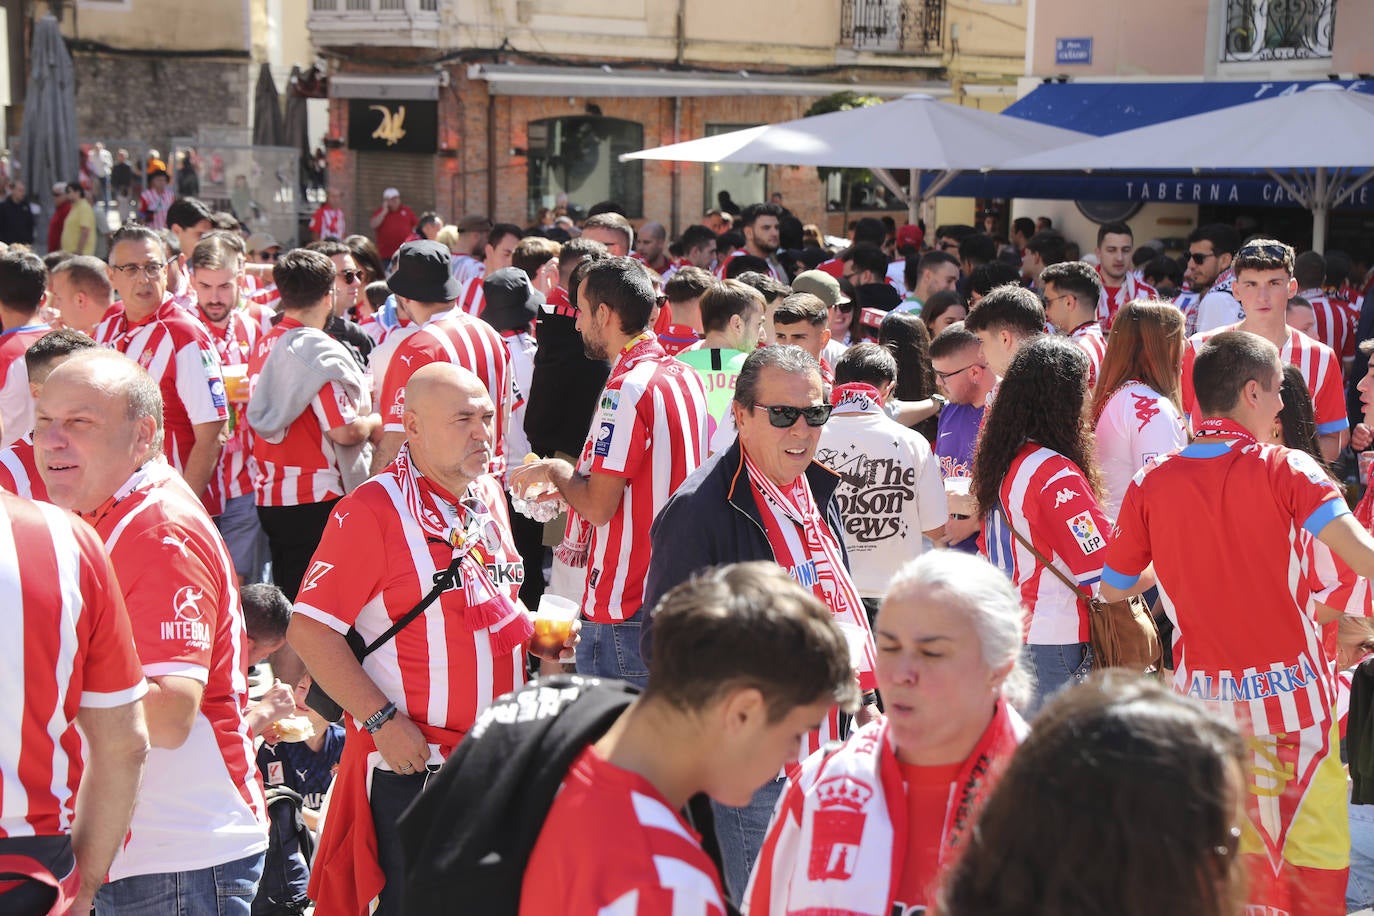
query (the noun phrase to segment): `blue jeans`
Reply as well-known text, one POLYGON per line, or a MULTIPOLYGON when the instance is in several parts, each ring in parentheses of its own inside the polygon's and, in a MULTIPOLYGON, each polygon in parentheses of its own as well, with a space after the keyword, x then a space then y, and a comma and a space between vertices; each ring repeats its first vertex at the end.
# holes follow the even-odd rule
POLYGON ((96 893, 96 916, 141 916, 155 913, 161 916, 249 916, 264 863, 264 853, 260 852, 242 859, 191 871, 131 876, 105 885, 96 893))
POLYGON ((1027 710, 1021 710, 1027 719, 1031 718, 1049 697, 1062 688, 1071 684, 1082 682, 1093 670, 1092 654, 1088 642, 1062 645, 1049 645, 1029 644, 1025 647, 1027 658, 1035 674, 1036 686, 1035 698, 1027 710))
POLYGON ((1349 817, 1351 840, 1350 866, 1346 896, 1347 911, 1374 906, 1374 805, 1361 805, 1349 804, 1349 817))
POLYGON ((582 620, 581 639, 576 649, 576 669, 579 674, 623 681, 641 689, 646 686, 648 678, 647 667, 641 652, 641 627, 646 610, 642 608, 627 620, 612 624, 599 623, 582 620))
POLYGON ((765 784, 755 792, 748 805, 741 807, 731 807, 712 801, 711 805, 716 835, 724 867, 728 893, 737 904, 743 899, 751 872, 762 846, 778 800, 787 782, 785 777, 778 777, 765 784))
POLYGON ((256 583, 265 581, 266 566, 269 560, 269 550, 266 536, 259 521, 254 500, 254 494, 250 493, 226 501, 221 515, 214 519, 229 551, 238 575, 242 576, 246 583, 256 583))

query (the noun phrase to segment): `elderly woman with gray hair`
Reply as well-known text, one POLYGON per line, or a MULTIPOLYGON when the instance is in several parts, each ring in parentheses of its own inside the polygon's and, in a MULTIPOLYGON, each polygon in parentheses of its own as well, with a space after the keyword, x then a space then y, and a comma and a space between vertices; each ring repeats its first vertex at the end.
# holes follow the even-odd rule
POLYGON ((874 629, 877 646, 877 678, 887 717, 859 728, 836 750, 823 750, 808 758, 786 788, 753 872, 745 911, 753 916, 807 912, 839 912, 867 916, 923 910, 933 899, 937 880, 965 844, 982 801, 1029 728, 1014 708, 1031 698, 1031 677, 1021 661, 1025 610, 1007 578, 983 558, 948 550, 923 555, 898 571, 885 594, 874 629))

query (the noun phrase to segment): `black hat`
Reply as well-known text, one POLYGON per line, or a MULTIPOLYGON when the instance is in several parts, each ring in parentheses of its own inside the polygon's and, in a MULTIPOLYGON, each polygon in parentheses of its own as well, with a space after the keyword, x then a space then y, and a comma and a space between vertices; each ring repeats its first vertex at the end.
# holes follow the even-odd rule
POLYGON ((525 329, 545 302, 544 295, 532 287, 529 277, 524 270, 512 267, 499 270, 485 277, 484 290, 484 308, 480 316, 498 331, 525 329))
POLYGON ((388 287, 399 296, 419 302, 437 303, 455 301, 460 294, 462 288, 452 272, 451 253, 447 246, 432 240, 418 240, 403 244, 397 253, 398 267, 387 280, 388 287))

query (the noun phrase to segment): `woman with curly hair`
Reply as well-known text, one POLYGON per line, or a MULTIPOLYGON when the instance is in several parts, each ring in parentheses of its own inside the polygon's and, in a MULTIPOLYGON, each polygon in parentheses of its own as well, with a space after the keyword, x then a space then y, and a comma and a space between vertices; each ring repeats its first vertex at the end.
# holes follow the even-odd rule
POLYGON ((1246 866, 1239 854, 1249 753, 1237 729, 1198 704, 1150 681, 1115 671, 1095 676, 1081 688, 1063 692, 1045 708, 987 800, 977 826, 941 892, 937 910, 945 916, 1145 916, 1186 913, 1190 916, 1239 916, 1245 905, 1246 866))
POLYGON ((1026 640, 1039 691, 1037 703, 1068 683, 1082 680, 1092 670, 1087 603, 1080 595, 1096 589, 1112 526, 1102 509, 1100 477, 1085 413, 1088 355, 1065 337, 1042 337, 1022 346, 1012 360, 988 411, 974 459, 973 487, 984 522, 979 548, 1012 579, 1030 616, 1026 640), (1061 575, 1078 585, 1072 590, 1061 575))
POLYGON ((1167 454, 1188 443, 1180 405, 1180 374, 1184 341, 1183 313, 1169 303, 1133 299, 1119 310, 1111 329, 1093 397, 1091 421, 1096 433, 1096 454, 1102 471, 1104 490, 1104 511, 1114 520, 1128 484, 1151 456, 1167 454))

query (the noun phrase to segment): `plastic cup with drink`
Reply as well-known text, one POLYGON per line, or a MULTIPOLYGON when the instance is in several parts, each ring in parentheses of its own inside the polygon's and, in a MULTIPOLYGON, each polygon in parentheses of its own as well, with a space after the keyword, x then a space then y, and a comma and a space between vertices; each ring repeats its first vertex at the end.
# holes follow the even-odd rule
POLYGON ((961 476, 949 476, 943 480, 950 515, 956 518, 968 518, 974 514, 973 503, 970 495, 972 478, 961 476))
POLYGON ((231 403, 241 404, 248 401, 249 389, 246 364, 222 365, 222 376, 227 400, 231 403))
POLYGON ((579 613, 578 603, 547 592, 541 596, 538 608, 533 618, 534 632, 529 645, 529 651, 538 656, 551 659, 558 658, 572 633, 573 625, 579 613))

